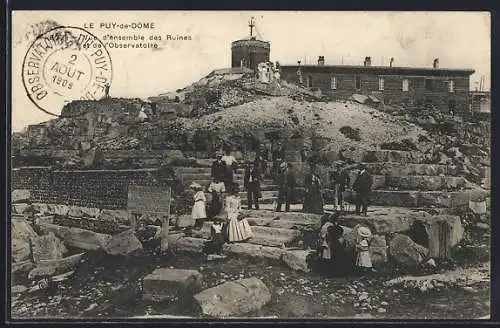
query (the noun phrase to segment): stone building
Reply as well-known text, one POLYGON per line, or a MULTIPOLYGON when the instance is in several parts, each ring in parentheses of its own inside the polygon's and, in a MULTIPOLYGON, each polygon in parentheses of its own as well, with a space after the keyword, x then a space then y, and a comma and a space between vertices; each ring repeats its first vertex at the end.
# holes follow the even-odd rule
POLYGON ((256 69, 259 63, 264 62, 268 62, 270 57, 270 43, 262 40, 258 40, 253 31, 255 24, 253 18, 252 18, 249 24, 250 30, 250 36, 246 38, 238 40, 232 42, 231 46, 232 58, 232 67, 244 67, 252 69, 256 69))
POLYGON ((302 85, 312 90, 321 90, 321 94, 340 99, 348 98, 354 94, 362 94, 368 96, 374 96, 385 104, 400 104, 404 103, 417 108, 424 108, 430 105, 445 113, 469 113, 469 94, 470 76, 475 71, 471 69, 459 69, 439 68, 439 60, 435 58, 432 67, 396 67, 392 65, 393 59, 389 66, 371 66, 371 57, 366 57, 363 65, 325 65, 325 56, 320 56, 316 65, 300 65, 300 61, 295 65, 281 65, 281 79, 302 85))

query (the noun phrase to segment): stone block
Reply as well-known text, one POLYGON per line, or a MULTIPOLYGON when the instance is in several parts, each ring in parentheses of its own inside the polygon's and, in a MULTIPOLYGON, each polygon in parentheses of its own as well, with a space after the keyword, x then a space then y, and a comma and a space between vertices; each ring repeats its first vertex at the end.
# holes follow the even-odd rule
POLYGON ((311 251, 303 250, 287 250, 282 252, 281 260, 289 267, 293 270, 307 272, 311 270, 309 266, 308 260, 311 253, 311 251))
POLYGON ((388 261, 387 248, 387 244, 385 236, 381 235, 374 235, 370 242, 369 251, 373 266, 376 268, 384 265, 388 261))
POLYGON ((143 251, 143 247, 141 243, 135 235, 134 230, 127 230, 112 237, 112 239, 105 245, 104 250, 107 254, 112 255, 140 255, 143 251))
POLYGON ((192 215, 182 215, 178 216, 175 222, 177 223, 175 224, 177 228, 183 228, 190 227, 194 226, 195 222, 195 220, 190 216, 192 215))
POLYGON ((50 270, 54 272, 65 272, 77 265, 85 253, 79 253, 64 258, 52 260, 40 260, 36 265, 37 268, 43 268, 47 270, 50 270))
POLYGON ((82 249, 87 250, 94 250, 103 249, 106 244, 110 241, 112 237, 111 235, 98 233, 88 230, 77 228, 73 228, 56 225, 49 223, 44 222, 40 222, 39 226, 41 230, 47 233, 52 232, 63 241, 65 245, 82 249))
POLYGON ((13 189, 11 193, 11 203, 15 204, 16 203, 26 203, 30 202, 31 193, 29 190, 23 189, 13 189))
POLYGON ((203 277, 197 270, 158 268, 144 278, 143 283, 143 299, 160 302, 174 296, 187 296, 196 294, 201 290, 203 277))
POLYGON ((24 203, 19 203, 21 204, 12 204, 12 212, 16 214, 22 214, 24 213, 31 208, 32 208, 32 206, 28 204, 24 203))
POLYGON ((67 251, 67 250, 63 243, 57 238, 53 232, 50 232, 46 235, 33 237, 29 240, 31 240, 31 246, 32 256, 35 263, 39 262, 41 260, 54 260, 62 258, 67 251))
POLYGON ((199 306, 200 312, 205 315, 213 317, 236 317, 244 315, 250 312, 259 310, 271 300, 271 295, 269 290, 265 284, 259 279, 254 277, 246 279, 242 279, 225 283, 205 290, 193 297, 199 306))
POLYGON ((424 223, 429 239, 429 256, 435 258, 450 258, 453 248, 462 240, 464 232, 460 217, 456 216, 441 216, 435 220, 426 222, 424 223))
POLYGON ((27 241, 29 241, 30 238, 38 236, 26 219, 22 218, 17 218, 17 217, 11 219, 11 235, 13 239, 21 239, 27 241))
POLYGON ((27 272, 31 270, 34 266, 34 264, 31 260, 27 260, 27 261, 18 262, 16 263, 12 263, 11 270, 12 273, 25 272, 27 272))
POLYGON ((279 248, 266 246, 258 245, 247 243, 233 243, 231 244, 224 244, 223 248, 224 252, 235 254, 243 255, 256 258, 264 258, 274 260, 280 260, 284 250, 279 248))
POLYGON ((199 253, 203 251, 204 245, 207 239, 188 237, 181 237, 179 238, 170 238, 168 242, 170 247, 175 251, 181 251, 199 253))

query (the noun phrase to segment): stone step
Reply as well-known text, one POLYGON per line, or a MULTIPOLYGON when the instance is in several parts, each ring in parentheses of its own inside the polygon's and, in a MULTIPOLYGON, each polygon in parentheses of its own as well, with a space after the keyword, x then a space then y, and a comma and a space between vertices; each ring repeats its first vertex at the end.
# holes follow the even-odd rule
MULTIPOLYGON (((262 198, 278 197, 278 191, 276 190, 261 190, 262 198)), ((240 191, 240 193, 239 194, 242 199, 247 199, 247 191, 240 191)))
POLYGON ((385 175, 389 174, 393 176, 397 176, 416 175, 432 176, 444 174, 446 175, 453 176, 457 174, 457 168, 451 165, 429 164, 401 163, 393 162, 379 162, 375 163, 363 163, 372 175, 385 175))
POLYGON ((305 227, 313 229, 320 229, 320 219, 316 220, 305 220, 301 222, 298 221, 282 219, 278 217, 278 219, 265 218, 259 217, 247 217, 248 222, 252 226, 260 226, 276 228, 289 229, 300 229, 305 227))
MULTIPOLYGON (((277 247, 266 246, 248 243, 226 243, 223 247, 224 253, 233 256, 246 256, 254 258, 271 260, 277 262, 294 270, 307 272, 310 271, 307 261, 307 256, 312 252, 307 250, 285 249, 277 247)), ((203 251, 204 245, 208 239, 191 237, 186 237, 181 234, 177 235, 171 235, 169 243, 175 251, 182 251, 200 253, 203 251)))
MULTIPOLYGON (((208 188, 208 187, 212 181, 212 179, 206 179, 204 180, 183 180, 182 182, 185 186, 189 186, 191 183, 195 182, 199 184, 204 187, 208 188)), ((278 190, 278 186, 274 184, 273 183, 273 182, 269 180, 267 181, 265 180, 264 184, 261 184, 261 191, 274 190, 278 190)), ((236 183, 240 186, 240 190, 243 190, 243 180, 235 180, 235 184, 236 183)))
MULTIPOLYGON (((267 196, 269 197, 264 197, 259 199, 259 204, 272 204, 276 201, 277 203, 278 197, 276 196, 267 196)), ((248 201, 245 195, 244 199, 242 196, 241 201, 242 205, 248 205, 248 201)), ((284 204, 283 207, 284 209, 284 204)))
MULTIPOLYGON (((276 228, 260 226, 252 226, 252 232, 254 233, 254 237, 248 241, 248 243, 267 246, 280 246, 284 244, 286 245, 291 243, 299 239, 301 235, 300 231, 296 229, 290 229, 276 228)), ((211 222, 204 222, 202 229, 198 230, 193 230, 192 235, 194 237, 209 239, 210 237, 210 232, 211 222)))
MULTIPOLYGON (((441 176, 407 175, 395 176, 373 175, 373 184, 372 188, 375 190, 386 190, 390 188, 397 188, 403 190, 419 190, 426 191, 449 190, 457 190, 457 189, 469 187, 470 183, 463 177, 441 176)), ((355 178, 354 174, 352 182, 355 178)))
MULTIPOLYGON (((469 201, 478 201, 483 200, 490 194, 484 189, 477 188, 468 190, 448 192, 444 191, 397 191, 375 190, 370 194, 370 204, 374 205, 385 206, 412 207, 429 207, 431 206, 451 208, 461 206, 467 206, 469 201)), ((348 197, 348 201, 353 202, 352 197, 348 197)))
POLYGON ((382 150, 379 149, 375 150, 368 150, 364 151, 362 158, 362 162, 371 162, 369 163, 378 162, 385 162, 408 163, 414 163, 418 164, 422 163, 425 159, 425 157, 423 153, 416 151, 409 151, 387 150, 382 150))
POLYGON ((367 216, 348 214, 339 219, 340 224, 352 228, 359 224, 365 225, 370 228, 374 234, 383 234, 401 232, 410 230, 411 225, 416 221, 420 221, 426 224, 431 224, 437 221, 443 220, 450 221, 459 221, 461 217, 442 213, 429 213, 429 209, 397 207, 370 207, 367 216))

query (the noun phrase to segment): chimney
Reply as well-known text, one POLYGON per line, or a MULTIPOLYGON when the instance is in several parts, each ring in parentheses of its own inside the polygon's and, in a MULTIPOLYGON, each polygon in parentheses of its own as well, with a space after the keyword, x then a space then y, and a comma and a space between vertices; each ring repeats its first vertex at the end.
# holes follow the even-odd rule
POLYGON ((318 66, 324 66, 325 62, 324 56, 319 56, 318 61, 318 66))
POLYGON ((364 66, 371 66, 371 57, 367 56, 366 58, 365 56, 364 66))
POLYGON ((390 62, 390 67, 393 67, 394 59, 394 57, 391 57, 390 62))
POLYGON ((439 59, 437 58, 435 59, 434 59, 433 63, 433 67, 434 69, 438 69, 439 67, 439 59))

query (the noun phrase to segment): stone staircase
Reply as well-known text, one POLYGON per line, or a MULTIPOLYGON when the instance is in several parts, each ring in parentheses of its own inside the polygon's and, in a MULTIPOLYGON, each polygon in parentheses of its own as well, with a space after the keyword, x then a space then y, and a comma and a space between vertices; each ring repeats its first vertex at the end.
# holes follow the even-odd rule
MULTIPOLYGON (((467 181, 464 177, 459 176, 453 166, 423 163, 423 159, 413 152, 391 151, 381 150, 365 154, 364 163, 373 175, 374 182, 370 208, 367 217, 347 213, 340 222, 348 229, 360 224, 368 226, 376 236, 370 250, 375 263, 380 265, 387 261, 388 241, 385 236, 394 233, 408 231, 413 223, 418 220, 426 226, 429 232, 429 247, 431 256, 440 257, 441 242, 438 222, 445 222, 451 227, 453 243, 460 239, 463 232, 459 216, 448 214, 450 209, 468 205, 469 200, 478 201, 488 196, 488 192, 467 181)), ((292 205, 292 213, 274 212, 271 204, 277 200, 277 187, 270 179, 266 179, 262 186, 261 210, 242 210, 252 228, 255 237, 246 243, 224 244, 224 252, 230 255, 242 255, 280 261, 294 270, 310 271, 307 257, 312 251, 305 248, 313 245, 308 239, 315 239, 317 231, 320 227, 321 215, 300 212, 301 205, 292 205)), ((210 222, 206 222, 200 230, 194 232, 189 236, 173 232, 173 245, 176 249, 197 252, 201 252, 204 244, 210 236, 210 222)), ((188 184, 194 181, 208 186, 211 180, 210 169, 213 159, 199 159, 198 163, 200 167, 192 168, 185 167, 177 169, 183 183, 188 184)), ((325 210, 331 209, 332 190, 326 189, 325 194, 326 201, 325 210)), ((241 168, 235 175, 236 182, 243 186, 243 171, 241 168)), ((242 191, 240 195, 245 206, 246 192, 242 191)), ((351 176, 352 183, 357 173, 353 170, 351 176)), ((300 199, 301 188, 297 188, 300 199)))

